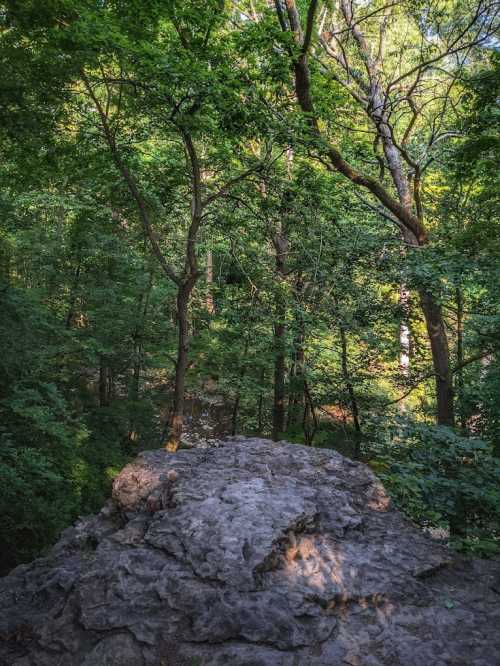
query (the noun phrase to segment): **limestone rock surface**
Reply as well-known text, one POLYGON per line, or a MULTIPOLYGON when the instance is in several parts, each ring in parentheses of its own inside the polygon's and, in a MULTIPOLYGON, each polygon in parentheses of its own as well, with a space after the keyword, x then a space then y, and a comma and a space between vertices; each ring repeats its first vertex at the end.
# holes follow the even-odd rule
POLYGON ((83 519, 66 531, 48 556, 17 568, 0 582, 0 665, 5 666, 367 666, 493 666, 500 663, 500 562, 459 559, 415 528, 392 506, 382 486, 368 468, 335 452, 258 439, 230 438, 209 449, 182 450, 173 455, 161 451, 145 452, 123 470, 114 483, 113 498, 98 515, 83 519))

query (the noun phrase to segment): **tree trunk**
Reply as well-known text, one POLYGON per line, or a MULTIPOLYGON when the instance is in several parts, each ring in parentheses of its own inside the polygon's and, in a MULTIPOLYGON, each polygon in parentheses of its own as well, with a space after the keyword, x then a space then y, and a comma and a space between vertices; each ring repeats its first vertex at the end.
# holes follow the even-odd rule
POLYGON ((185 378, 188 363, 189 341, 189 321, 188 312, 190 297, 199 276, 196 249, 197 235, 202 223, 202 213, 203 209, 202 196, 202 182, 200 166, 195 146, 189 133, 181 129, 187 155, 191 165, 192 183, 191 221, 188 232, 186 242, 184 274, 182 279, 176 278, 177 287, 178 349, 172 410, 170 415, 169 430, 169 438, 165 446, 168 452, 175 452, 181 443, 184 417, 185 378))
MULTIPOLYGON (((134 403, 138 403, 140 396, 140 387, 141 371, 143 364, 143 356, 144 352, 143 345, 144 332, 153 280, 153 273, 151 269, 149 274, 148 283, 145 290, 140 296, 137 309, 137 317, 138 321, 134 333, 133 362, 132 377, 129 385, 128 396, 130 401, 134 403)), ((136 411, 134 407, 130 412, 129 429, 127 440, 132 443, 137 437, 135 418, 136 411)))
POLYGON ((108 404, 113 401, 116 397, 115 386, 115 377, 113 368, 109 367, 107 375, 108 383, 108 388, 107 392, 108 396, 108 404))
POLYGON ((454 426, 453 384, 450 364, 448 342, 443 318, 440 306, 430 292, 426 290, 420 290, 419 294, 421 304, 425 319, 428 336, 430 340, 436 386, 437 410, 437 421, 438 425, 454 426))
POLYGON ((235 437, 237 430, 237 423, 238 417, 239 407, 241 396, 240 392, 238 389, 233 405, 231 424, 231 435, 235 437))
POLYGON ((304 346, 305 336, 304 323, 301 319, 299 323, 299 329, 295 341, 295 351, 291 376, 289 405, 288 412, 288 427, 293 426, 298 424, 300 418, 300 414, 303 410, 305 400, 304 387, 304 369, 305 361, 304 346))
MULTIPOLYGON (((278 289, 275 308, 274 341, 275 364, 274 371, 274 393, 272 438, 275 442, 280 439, 285 429, 285 330, 286 304, 281 289, 278 289)), ((286 277, 285 260, 288 248, 288 242, 281 223, 273 240, 276 254, 276 272, 279 287, 286 277)))
POLYGON ((214 314, 215 310, 213 295, 213 257, 212 250, 208 249, 206 257, 206 307, 207 311, 210 315, 214 314))
MULTIPOLYGON (((450 364, 448 344, 444 322, 440 306, 430 292, 423 290, 420 293, 420 299, 426 322, 427 330, 431 345, 434 370, 436 379, 437 415, 437 424, 454 427, 453 380, 450 364)), ((453 500, 453 508, 449 518, 450 536, 464 537, 466 533, 467 510, 461 490, 457 486, 453 500)), ((459 461, 455 461, 446 472, 449 479, 456 479, 458 472, 459 461)))
POLYGON ((260 391, 258 401, 258 423, 257 425, 259 434, 262 434, 263 428, 263 403, 264 395, 263 391, 265 376, 265 371, 262 367, 260 375, 260 391))
POLYGON ((99 403, 100 407, 104 407, 108 406, 108 368, 104 358, 101 354, 100 358, 99 371, 99 403))
POLYGON ((406 284, 402 281, 400 284, 400 288, 399 299, 402 312, 402 316, 399 328, 399 364, 401 374, 406 381, 409 377, 410 365, 410 330, 408 325, 409 309, 409 302, 410 294, 406 284))
POLYGON ((305 402, 303 416, 303 428, 305 444, 308 446, 314 446, 314 439, 318 426, 318 422, 313 401, 308 386, 307 380, 304 375, 303 382, 305 402))
POLYGON ((285 363, 284 342, 285 328, 284 324, 276 321, 274 329, 275 362, 274 377, 274 393, 272 441, 278 441, 281 437, 284 431, 285 421, 285 363))
POLYGON ((68 331, 71 327, 74 315, 74 310, 76 302, 81 270, 81 263, 79 263, 75 271, 73 281, 71 288, 68 310, 66 318, 66 322, 65 327, 68 331))
MULTIPOLYGON (((410 376, 410 331, 408 323, 409 315, 409 304, 410 292, 403 280, 401 279, 399 291, 399 302, 401 310, 401 319, 399 325, 399 370, 402 381, 402 385, 406 386, 410 376)), ((403 416, 406 412, 406 399, 404 398, 399 401, 399 410, 403 416)))
MULTIPOLYGON (((275 3, 279 21, 283 30, 291 32, 297 44, 301 47, 292 61, 294 70, 295 92, 299 106, 306 115, 312 136, 325 146, 330 163, 328 168, 338 171, 357 186, 365 188, 374 195, 387 211, 392 213, 399 228, 406 234, 412 237, 412 245, 422 246, 428 242, 428 234, 422 220, 422 208, 420 198, 420 172, 417 164, 414 180, 414 195, 415 213, 413 210, 408 180, 402 168, 400 151, 394 143, 378 71, 374 68, 367 43, 357 23, 352 20, 352 3, 342 0, 341 7, 347 24, 351 31, 367 68, 370 87, 370 97, 369 114, 383 143, 384 152, 398 196, 394 198, 382 181, 357 170, 346 160, 336 147, 326 141, 314 105, 311 88, 311 78, 308 60, 308 52, 313 32, 310 28, 303 33, 295 0, 286 0, 288 23, 284 20, 284 12, 280 2, 275 3)), ((447 425, 454 425, 453 395, 447 339, 443 320, 439 306, 428 292, 422 290, 420 296, 430 340, 436 377, 437 409, 437 423, 447 425)), ((317 1, 309 4, 308 25, 312 27, 317 1)))
POLYGON ((149 274, 148 283, 144 292, 141 293, 138 305, 138 320, 136 328, 134 332, 134 344, 133 355, 134 359, 132 380, 129 392, 129 398, 135 402, 139 400, 140 386, 140 373, 143 361, 143 343, 144 329, 147 316, 153 279, 152 270, 149 274))
POLYGON ((460 422, 460 427, 463 434, 466 434, 467 428, 467 420, 463 402, 464 384, 463 369, 464 355, 463 322, 464 312, 462 291, 460 287, 456 287, 456 294, 457 315, 456 326, 457 343, 456 354, 456 358, 458 370, 456 374, 456 378, 458 405, 458 410, 460 422))
MULTIPOLYGON (((341 362, 343 378, 347 389, 353 422, 356 433, 360 433, 361 431, 359 419, 359 411, 356 397, 349 370, 348 363, 347 337, 344 325, 340 324, 341 351, 341 362)), ((355 442, 353 454, 356 459, 360 457, 359 442, 356 438, 355 442)))
POLYGON ((246 335, 242 359, 242 365, 239 366, 239 373, 236 381, 237 389, 235 399, 233 405, 231 424, 231 435, 235 437, 237 429, 237 423, 240 403, 241 401, 241 390, 243 381, 247 371, 247 356, 249 343, 249 339, 246 335))
POLYGON ((184 417, 185 379, 188 362, 189 343, 188 314, 189 299, 194 283, 192 279, 188 279, 179 286, 177 298, 178 340, 178 348, 176 364, 174 391, 172 409, 169 421, 169 436, 165 446, 168 451, 175 452, 178 448, 181 442, 184 417))

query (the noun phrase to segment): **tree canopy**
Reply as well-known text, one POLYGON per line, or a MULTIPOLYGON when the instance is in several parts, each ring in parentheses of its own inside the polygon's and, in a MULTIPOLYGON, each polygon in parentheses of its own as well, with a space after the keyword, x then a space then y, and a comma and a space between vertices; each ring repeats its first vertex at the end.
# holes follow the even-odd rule
POLYGON ((486 554, 498 552, 500 523, 499 208, 499 5, 493 0, 153 0, 147 3, 136 0, 15 0, 2 3, 0 14, 0 297, 1 303, 0 450, 2 570, 42 552, 77 515, 99 508, 118 469, 141 449, 162 446, 175 452, 190 424, 187 401, 218 398, 228 417, 228 434, 256 433, 313 446, 332 446, 373 466, 404 511, 424 527, 446 527, 455 547, 486 554))

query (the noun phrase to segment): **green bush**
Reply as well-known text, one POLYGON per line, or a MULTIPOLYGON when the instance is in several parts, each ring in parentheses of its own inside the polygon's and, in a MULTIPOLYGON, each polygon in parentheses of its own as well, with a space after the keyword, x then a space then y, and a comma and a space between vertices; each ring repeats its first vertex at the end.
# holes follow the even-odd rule
POLYGON ((458 549, 486 556, 500 552, 500 460, 493 455, 493 446, 478 439, 460 436, 448 427, 417 424, 407 421, 398 421, 390 425, 372 424, 372 435, 369 454, 370 464, 380 477, 396 504, 413 520, 421 526, 449 528, 451 522, 455 527, 451 535, 451 544, 458 549), (459 534, 456 529, 457 520, 461 521, 459 534))
MULTIPOLYGON (((57 319, 32 295, 10 288, 0 291, 0 303, 4 315, 0 320, 0 343, 11 352, 1 355, 0 362, 0 514, 0 576, 19 563, 26 562, 41 554, 55 542, 61 531, 73 522, 78 515, 98 510, 109 495, 112 478, 134 452, 124 439, 131 417, 127 400, 101 409, 93 399, 86 405, 79 389, 78 376, 65 371, 64 355, 66 335, 57 325, 57 319)), ((137 405, 133 412, 134 421, 139 422, 143 414, 137 405)))
POLYGON ((29 447, 15 448, 4 432, 0 439, 0 483, 2 490, 0 497, 0 533, 2 537, 2 548, 0 552, 0 571, 5 573, 18 563, 30 560, 56 539, 58 535, 71 521, 77 507, 77 500, 71 480, 64 477, 53 462, 47 459, 42 452, 29 447))

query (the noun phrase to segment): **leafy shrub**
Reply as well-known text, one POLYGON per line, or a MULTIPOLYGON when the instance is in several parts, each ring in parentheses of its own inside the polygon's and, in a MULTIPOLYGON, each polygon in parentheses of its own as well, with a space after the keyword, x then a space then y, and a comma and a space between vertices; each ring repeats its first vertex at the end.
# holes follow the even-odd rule
POLYGON ((493 446, 478 439, 460 436, 448 427, 417 424, 407 421, 398 421, 386 426, 378 424, 373 428, 369 456, 371 465, 383 482, 397 505, 413 520, 421 526, 449 528, 450 524, 455 524, 451 537, 451 544, 458 549, 486 556, 500 552, 500 460, 493 455, 493 446), (456 520, 461 521, 460 530, 456 531, 456 520))
MULTIPOLYGON (((19 563, 31 560, 53 544, 61 532, 80 514, 97 510, 109 494, 113 473, 124 465, 131 453, 123 443, 122 433, 128 426, 130 416, 125 401, 119 410, 113 407, 100 409, 93 404, 83 406, 77 378, 72 384, 64 379, 64 334, 57 330, 57 321, 46 308, 32 296, 11 288, 0 291, 0 305, 5 316, 0 319, 0 342, 8 352, 0 357, 0 510, 0 575, 19 563)), ((133 415, 137 423, 142 413, 137 406, 133 415)))
POLYGON ((0 533, 2 537, 2 548, 0 552, 0 571, 6 572, 18 562, 30 560, 56 539, 61 530, 69 524, 75 512, 77 499, 73 491, 71 480, 64 477, 54 464, 41 452, 29 447, 15 448, 4 432, 0 438, 0 483, 2 490, 0 497, 0 533))

